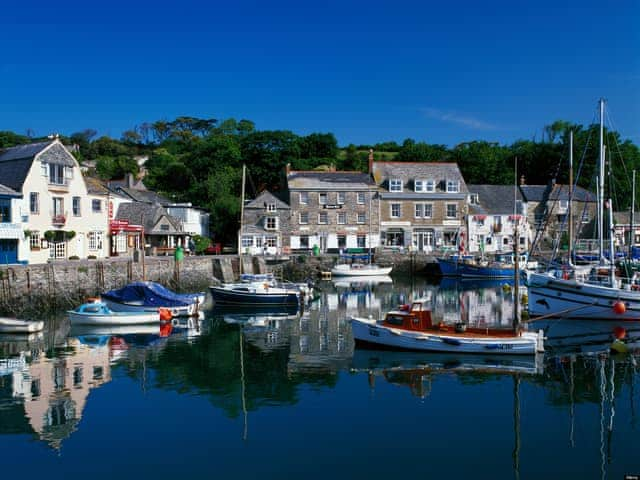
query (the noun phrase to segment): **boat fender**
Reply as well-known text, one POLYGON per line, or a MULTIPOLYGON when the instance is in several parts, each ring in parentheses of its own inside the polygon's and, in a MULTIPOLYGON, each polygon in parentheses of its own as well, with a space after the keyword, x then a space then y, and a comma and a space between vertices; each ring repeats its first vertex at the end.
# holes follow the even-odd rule
POLYGON ((622 341, 618 339, 615 339, 610 348, 612 353, 627 353, 629 350, 627 345, 622 341))
POLYGON ((617 314, 624 314, 626 311, 626 307, 623 301, 617 300, 613 305, 613 311, 617 314))
POLYGON ((160 308, 158 309, 160 316, 160 320, 164 322, 170 321, 171 320, 173 315, 172 314, 170 310, 166 308, 160 308))
POLYGON ((626 336, 626 331, 625 327, 617 326, 613 329, 613 333, 616 340, 621 340, 625 338, 626 336))

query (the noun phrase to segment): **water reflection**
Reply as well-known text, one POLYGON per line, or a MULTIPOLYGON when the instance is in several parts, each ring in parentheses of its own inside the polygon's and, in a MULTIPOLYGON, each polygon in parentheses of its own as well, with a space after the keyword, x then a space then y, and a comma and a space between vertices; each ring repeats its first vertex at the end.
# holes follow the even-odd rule
MULTIPOLYGON (((379 427, 410 442, 416 431, 434 431, 445 444, 476 437, 485 437, 500 444, 499 434, 510 428, 506 450, 478 447, 486 458, 508 457, 512 472, 528 471, 528 477, 536 477, 535 456, 552 456, 565 445, 576 451, 573 461, 589 456, 595 441, 601 454, 596 461, 601 476, 618 473, 631 457, 628 448, 636 437, 637 355, 611 355, 604 342, 591 349, 551 349, 543 356, 505 357, 354 350, 348 315, 380 316, 388 309, 416 298, 430 298, 435 319, 448 322, 465 321, 474 325, 510 324, 514 309, 513 290, 502 283, 447 282, 442 285, 398 280, 392 282, 323 283, 320 298, 302 311, 212 309, 202 318, 177 320, 161 327, 73 328, 65 338, 59 334, 69 327, 59 322, 57 333, 45 332, 44 337, 0 339, 0 435, 32 434, 56 449, 79 429, 91 392, 105 385, 111 402, 126 412, 132 387, 159 396, 168 395, 174 411, 197 409, 197 417, 204 419, 218 411, 236 427, 209 433, 218 442, 228 444, 230 435, 248 440, 299 429, 298 423, 311 422, 317 412, 312 406, 317 398, 330 403, 337 416, 342 407, 347 412, 336 420, 323 416, 329 430, 346 423, 355 427, 343 435, 350 445, 365 441, 375 432, 354 413, 361 409, 384 421, 379 427), (459 417, 461 407, 477 412, 454 432, 447 423, 459 417), (508 415, 508 426, 500 419, 508 415), (270 425, 265 419, 276 418, 270 425)), ((145 403, 140 415, 163 416, 162 406, 154 400, 145 403)), ((109 409, 93 409, 90 413, 108 418, 116 414, 109 409)), ((191 425, 171 434, 189 438, 191 425)), ((339 440, 326 438, 327 445, 339 440)), ((359 469, 368 467, 355 461, 359 469)), ((504 477, 504 469, 495 474, 504 477)))

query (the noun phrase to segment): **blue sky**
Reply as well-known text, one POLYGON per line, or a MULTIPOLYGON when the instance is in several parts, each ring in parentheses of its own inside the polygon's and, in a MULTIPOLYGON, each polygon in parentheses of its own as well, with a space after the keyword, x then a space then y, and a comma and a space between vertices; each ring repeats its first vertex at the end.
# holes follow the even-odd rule
POLYGON ((598 97, 606 97, 614 126, 622 135, 640 145, 640 3, 634 0, 610 2, 512 1, 384 1, 262 2, 172 1, 34 2, 26 1, 5 3, 0 14, 0 129, 23 133, 30 127, 38 136, 54 132, 68 134, 90 127, 113 137, 139 123, 185 115, 222 119, 230 117, 252 119, 259 129, 289 129, 299 134, 333 131, 341 145, 408 139, 451 145, 477 139, 508 143, 521 138, 540 138, 542 128, 558 118, 588 125, 594 118, 598 97))

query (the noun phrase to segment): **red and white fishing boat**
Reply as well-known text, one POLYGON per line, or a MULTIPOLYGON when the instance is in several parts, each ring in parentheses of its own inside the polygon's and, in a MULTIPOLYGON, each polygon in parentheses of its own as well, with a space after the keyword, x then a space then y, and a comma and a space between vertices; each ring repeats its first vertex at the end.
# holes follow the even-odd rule
POLYGON ((433 324, 428 300, 418 300, 387 313, 381 322, 371 318, 351 317, 353 336, 357 344, 366 344, 380 348, 440 352, 502 354, 533 354, 544 351, 543 331, 533 332, 501 328, 485 328, 469 327, 465 324, 433 324))

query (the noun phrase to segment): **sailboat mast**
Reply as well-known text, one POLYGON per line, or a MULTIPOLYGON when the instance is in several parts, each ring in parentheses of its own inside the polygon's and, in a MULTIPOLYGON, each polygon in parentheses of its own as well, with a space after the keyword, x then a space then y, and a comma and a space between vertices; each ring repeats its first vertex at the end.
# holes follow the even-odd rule
MULTIPOLYGON (((615 229, 613 219, 613 212, 612 199, 609 191, 609 194, 607 200, 608 219, 609 241, 610 265, 609 274, 611 287, 615 286, 615 260, 614 243, 615 229)), ((611 165, 609 165, 609 177, 611 174, 611 165)), ((603 151, 603 155, 606 150, 606 145, 603 151)))
POLYGON ((631 262, 633 251, 633 246, 635 242, 634 216, 635 214, 635 188, 636 170, 633 170, 632 177, 632 198, 630 214, 630 223, 629 246, 629 253, 628 258, 631 262))
POLYGON ((242 235, 243 231, 244 209, 245 188, 246 174, 246 166, 247 165, 243 164, 242 175, 241 198, 240 224, 238 243, 239 270, 240 275, 243 273, 242 260, 242 235))
POLYGON ((604 214, 604 183, 605 179, 604 170, 605 172, 604 163, 604 99, 601 98, 599 102, 600 110, 600 129, 599 152, 599 157, 598 172, 599 176, 598 181, 598 226, 599 248, 600 265, 604 265, 604 222, 603 218, 604 214))
POLYGON ((570 132, 570 143, 569 166, 569 188, 568 211, 568 264, 572 266, 573 240, 573 214, 572 209, 573 187, 573 129, 570 132))

